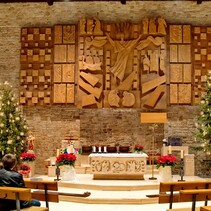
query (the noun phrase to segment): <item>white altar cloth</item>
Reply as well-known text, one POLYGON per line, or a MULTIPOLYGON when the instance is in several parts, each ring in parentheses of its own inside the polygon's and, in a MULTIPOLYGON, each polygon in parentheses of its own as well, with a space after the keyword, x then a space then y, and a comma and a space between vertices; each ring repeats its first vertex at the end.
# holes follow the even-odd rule
POLYGON ((147 157, 149 156, 145 153, 92 153, 88 156, 91 157, 147 157))

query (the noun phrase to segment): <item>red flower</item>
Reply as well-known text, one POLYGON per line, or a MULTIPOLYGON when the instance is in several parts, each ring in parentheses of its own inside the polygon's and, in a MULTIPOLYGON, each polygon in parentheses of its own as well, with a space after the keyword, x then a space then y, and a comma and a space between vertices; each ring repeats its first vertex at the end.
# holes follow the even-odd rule
POLYGON ((69 154, 65 153, 66 154, 61 154, 57 157, 56 162, 58 166, 65 165, 69 165, 74 166, 76 159, 76 155, 72 153, 69 154))
POLYGON ((22 164, 21 163, 20 170, 18 172, 22 174, 26 174, 30 173, 30 167, 28 165, 22 164))
POLYGON ((143 151, 144 147, 138 144, 137 143, 134 147, 134 152, 139 152, 143 151))
POLYGON ((30 153, 26 152, 24 154, 23 152, 20 156, 23 161, 33 161, 37 158, 36 157, 34 153, 30 153))
POLYGON ((177 160, 177 158, 173 155, 166 155, 159 157, 157 160, 157 168, 159 168, 161 166, 165 167, 166 166, 174 166, 176 164, 177 160))

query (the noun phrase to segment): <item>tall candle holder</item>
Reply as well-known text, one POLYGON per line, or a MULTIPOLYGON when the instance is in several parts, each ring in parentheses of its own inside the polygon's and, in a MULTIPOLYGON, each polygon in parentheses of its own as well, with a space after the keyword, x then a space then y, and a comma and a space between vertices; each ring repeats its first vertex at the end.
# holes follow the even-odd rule
POLYGON ((181 158, 180 163, 180 175, 181 179, 177 181, 182 182, 186 180, 183 179, 184 173, 184 160, 185 159, 181 158))
POLYGON ((54 181, 58 181, 62 179, 59 178, 60 174, 60 169, 58 165, 56 167, 56 171, 55 169, 57 178, 55 179, 54 180, 54 181))

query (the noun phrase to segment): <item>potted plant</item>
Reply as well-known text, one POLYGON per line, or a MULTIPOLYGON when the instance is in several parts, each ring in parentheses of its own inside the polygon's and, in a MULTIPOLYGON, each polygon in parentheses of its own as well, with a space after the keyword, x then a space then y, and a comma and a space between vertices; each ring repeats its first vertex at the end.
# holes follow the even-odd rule
POLYGON ((75 170, 74 168, 76 159, 77 159, 76 155, 72 153, 61 153, 61 155, 60 153, 56 159, 56 164, 57 166, 61 166, 61 172, 62 180, 68 180, 72 181, 76 179, 75 170))
POLYGON ((33 153, 29 152, 25 152, 20 155, 20 156, 22 163, 30 167, 31 171, 30 170, 29 177, 30 177, 34 176, 35 172, 35 162, 34 162, 36 159, 36 155, 33 153))
POLYGON ((24 178, 28 178, 29 176, 30 171, 30 167, 28 165, 22 164, 20 166, 20 170, 18 172, 22 174, 24 178))
POLYGON ((142 145, 136 144, 134 147, 133 152, 136 153, 144 153, 144 149, 143 151, 144 147, 142 145))
POLYGON ((156 165, 159 170, 159 173, 160 181, 164 182, 171 181, 172 179, 172 171, 171 167, 176 165, 177 161, 177 160, 176 156, 175 156, 171 154, 167 155, 164 155, 158 158, 157 161, 157 165, 156 165))

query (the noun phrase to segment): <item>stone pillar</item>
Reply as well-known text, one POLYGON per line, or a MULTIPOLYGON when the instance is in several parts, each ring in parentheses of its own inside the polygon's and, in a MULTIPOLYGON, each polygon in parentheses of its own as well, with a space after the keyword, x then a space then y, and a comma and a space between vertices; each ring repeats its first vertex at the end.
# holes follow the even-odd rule
POLYGON ((195 165, 194 158, 194 154, 185 154, 184 159, 184 176, 195 176, 195 165))

